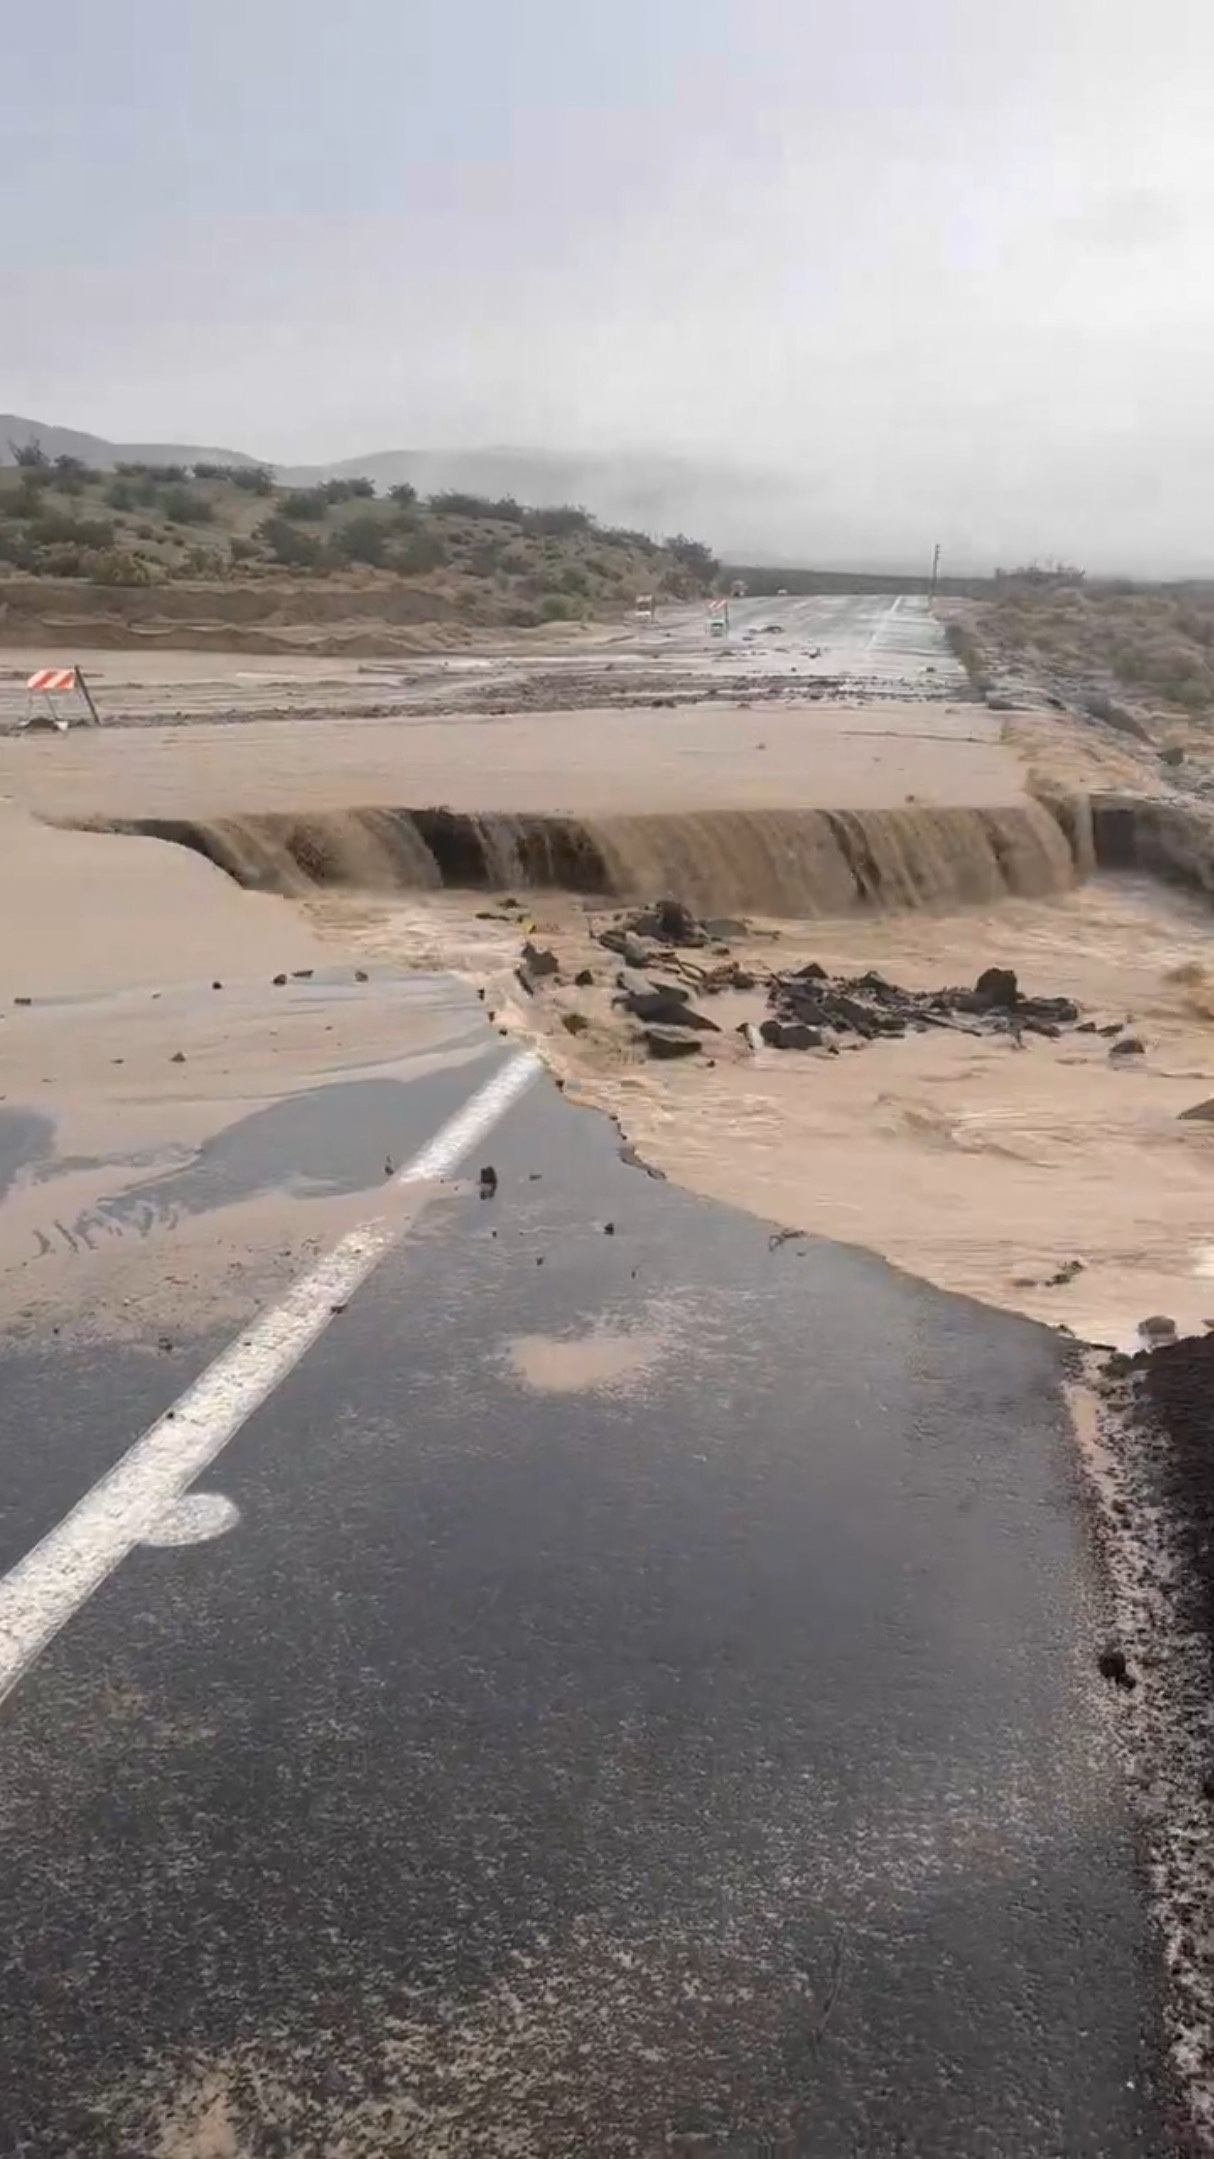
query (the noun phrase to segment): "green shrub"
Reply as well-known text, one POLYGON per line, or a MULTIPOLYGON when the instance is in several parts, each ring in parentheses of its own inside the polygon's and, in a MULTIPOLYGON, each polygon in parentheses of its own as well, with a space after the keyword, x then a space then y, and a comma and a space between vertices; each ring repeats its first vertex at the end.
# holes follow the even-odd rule
POLYGON ((274 492, 274 473, 269 467, 258 466, 229 468, 224 475, 229 478, 235 487, 258 496, 268 496, 274 492))
POLYGON ((589 592, 589 581, 585 574, 579 567, 572 565, 563 571, 559 580, 561 590, 569 594, 583 596, 589 592))
POLYGON ((136 508, 136 495, 130 481, 122 478, 112 481, 105 491, 105 499, 109 506, 118 512, 128 512, 136 508))
POLYGON ((569 600, 562 594, 555 592, 549 592, 544 595, 540 605, 541 618, 545 621, 550 622, 569 619, 572 612, 569 600))
POLYGON ((326 517, 330 504, 322 488, 288 490, 279 502, 279 516, 298 521, 322 521, 326 517))
POLYGON ((389 499, 400 507, 406 507, 416 503, 418 498, 418 491, 412 483, 405 481, 392 486, 388 491, 389 499))
POLYGON ((155 583, 155 575, 151 565, 143 558, 123 549, 114 548, 102 553, 97 559, 91 572, 94 583, 110 586, 143 587, 155 583))
POLYGON ((593 530, 595 522, 589 512, 571 504, 530 509, 525 512, 523 520, 531 532, 563 538, 573 533, 593 530))
POLYGON ((233 565, 240 566, 257 559, 259 551, 255 542, 235 534, 229 541, 229 556, 233 565))
POLYGON ((424 574, 445 565, 449 558, 447 547, 437 534, 422 531, 405 540, 393 549, 390 560, 391 567, 401 575, 424 574))
POLYGON ((438 514, 449 516, 461 516, 477 520, 523 524, 528 514, 512 497, 494 499, 461 490, 449 489, 432 493, 428 498, 430 508, 438 514))
POLYGON ((173 486, 166 492, 163 502, 163 514, 169 522, 188 525, 195 525, 213 522, 215 518, 214 506, 209 499, 188 486, 173 486))
POLYGON ((321 540, 315 535, 300 531, 297 526, 284 516, 275 515, 265 519, 257 529, 257 537, 272 559, 283 566, 302 569, 315 567, 322 558, 323 548, 321 540))
POLYGON ((332 554, 338 561, 377 566, 385 560, 387 535, 382 520, 373 514, 364 513, 350 518, 335 531, 329 543, 332 554))

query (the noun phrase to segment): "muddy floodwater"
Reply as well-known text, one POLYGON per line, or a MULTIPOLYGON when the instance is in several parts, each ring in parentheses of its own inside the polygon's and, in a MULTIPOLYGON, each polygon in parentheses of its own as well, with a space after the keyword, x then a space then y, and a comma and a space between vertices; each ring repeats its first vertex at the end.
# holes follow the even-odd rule
POLYGON ((610 1004, 619 964, 594 938, 607 913, 560 896, 539 895, 519 925, 452 893, 384 902, 325 894, 309 912, 377 963, 453 966, 487 989, 491 1010, 520 1036, 537 1039, 573 1094, 608 1111, 647 1161, 695 1190, 813 1234, 866 1246, 941 1285, 1114 1345, 1137 1346, 1137 1322, 1160 1312, 1196 1332, 1214 1315, 1214 1126, 1180 1114, 1214 1094, 1214 952, 1206 907, 1141 881, 1098 879, 1046 900, 1013 900, 952 915, 905 914, 842 922, 770 920, 730 949, 757 968, 816 960, 834 974, 876 969, 909 988, 971 982, 989 965, 1016 967, 1026 993, 1074 997, 1099 1024, 1127 1021, 1146 1054, 1111 1057, 1106 1037, 1069 1033, 1062 1040, 985 1038, 939 1032, 865 1044, 831 1056, 750 1048, 735 1029, 765 1012, 763 995, 729 995, 703 1006, 722 1030, 692 1062, 652 1064, 610 1004), (524 930, 558 953, 562 982, 524 997, 513 975, 524 930), (589 1023, 575 1034, 563 1022, 575 1012, 589 1023), (592 985, 573 983, 589 967, 592 985))

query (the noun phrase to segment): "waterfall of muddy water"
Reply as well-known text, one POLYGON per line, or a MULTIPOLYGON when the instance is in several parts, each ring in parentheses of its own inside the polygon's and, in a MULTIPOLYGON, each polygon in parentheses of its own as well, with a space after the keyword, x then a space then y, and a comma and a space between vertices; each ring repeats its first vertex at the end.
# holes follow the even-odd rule
POLYGON ((560 890, 602 897, 643 898, 670 891, 703 911, 810 917, 982 904, 1010 895, 1032 897, 1066 890, 1076 876, 1076 854, 1063 824, 1043 803, 1028 799, 999 807, 725 810, 575 818, 498 812, 475 814, 439 809, 372 808, 183 819, 90 820, 90 825, 177 842, 206 856, 247 888, 297 895, 332 886, 375 893, 452 887, 479 890, 560 890))

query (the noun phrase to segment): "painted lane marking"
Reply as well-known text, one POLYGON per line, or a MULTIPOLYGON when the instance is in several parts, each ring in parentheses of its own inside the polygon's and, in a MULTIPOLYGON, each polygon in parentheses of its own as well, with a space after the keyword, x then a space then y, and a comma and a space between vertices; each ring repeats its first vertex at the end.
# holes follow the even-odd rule
POLYGON ((904 595, 898 594, 891 604, 879 617, 867 641, 867 650, 872 650, 884 639, 884 634, 895 616, 900 612, 904 595))
MULTIPOLYGON (((322 1335, 332 1318, 404 1233, 405 1226, 377 1216, 345 1235, 273 1308, 254 1321, 92 1487, 75 1508, 0 1580, 0 1702, 64 1625, 139 1543, 154 1539, 157 1524, 322 1335)), ((399 1172, 393 1182, 405 1188, 438 1179, 454 1170, 532 1083, 542 1067, 537 1056, 525 1052, 503 1065, 399 1172)))

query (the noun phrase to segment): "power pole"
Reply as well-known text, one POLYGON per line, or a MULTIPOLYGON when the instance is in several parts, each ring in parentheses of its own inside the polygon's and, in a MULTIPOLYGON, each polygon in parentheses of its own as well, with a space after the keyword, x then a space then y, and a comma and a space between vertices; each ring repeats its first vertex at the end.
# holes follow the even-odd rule
POLYGON ((934 548, 929 595, 929 604, 935 600, 938 582, 941 552, 940 543, 936 543, 934 548))

